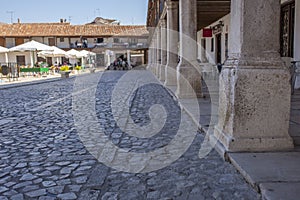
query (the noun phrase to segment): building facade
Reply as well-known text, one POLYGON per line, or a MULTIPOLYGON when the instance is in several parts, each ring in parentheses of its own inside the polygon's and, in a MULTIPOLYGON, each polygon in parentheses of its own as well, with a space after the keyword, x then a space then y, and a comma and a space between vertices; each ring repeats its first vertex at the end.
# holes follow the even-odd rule
MULTIPOLYGON (((62 20, 60 23, 21 23, 21 22, 10 24, 0 24, 0 46, 10 48, 32 40, 51 46, 55 46, 64 50, 76 49, 77 50, 87 50, 96 53, 96 62, 97 66, 105 66, 109 65, 109 61, 111 61, 121 54, 129 55, 133 55, 132 59, 141 64, 145 63, 147 58, 145 57, 148 47, 148 32, 145 26, 128 26, 116 24, 113 20, 111 24, 103 23, 103 18, 95 20, 93 23, 82 25, 72 25, 62 20)), ((20 65, 29 65, 30 61, 30 54, 25 52, 9 53, 9 60, 12 62, 16 62, 20 65)))
POLYGON ((217 63, 223 63, 223 68, 219 78, 219 100, 218 121, 210 140, 217 139, 222 152, 253 152, 276 151, 293 149, 293 141, 288 132, 289 124, 291 98, 290 71, 281 57, 290 57, 290 60, 300 61, 300 22, 300 0, 291 1, 269 0, 229 0, 215 1, 193 0, 150 0, 148 4, 148 12, 147 25, 150 33, 149 40, 150 47, 149 52, 149 63, 148 67, 166 85, 176 86, 176 95, 180 98, 191 98, 193 92, 201 98, 202 89, 201 72, 206 65, 216 68, 217 63), (193 91, 185 89, 181 76, 192 86, 193 91))

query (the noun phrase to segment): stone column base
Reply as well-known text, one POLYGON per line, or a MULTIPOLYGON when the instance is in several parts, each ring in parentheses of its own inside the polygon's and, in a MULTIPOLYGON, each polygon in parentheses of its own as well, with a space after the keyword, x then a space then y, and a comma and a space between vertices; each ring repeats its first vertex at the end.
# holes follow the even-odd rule
POLYGON ((194 67, 190 65, 179 65, 177 68, 177 85, 176 96, 179 98, 202 98, 202 92, 201 73, 194 67))
POLYGON ((292 138, 288 136, 284 137, 270 137, 248 138, 234 138, 223 132, 217 127, 215 127, 214 136, 210 136, 217 140, 223 145, 225 153, 226 152, 256 152, 273 151, 290 150, 294 148, 292 138))
POLYGON ((155 67, 155 75, 158 79, 160 75, 161 65, 162 64, 156 64, 155 67))
POLYGON ((165 81, 164 85, 169 86, 176 86, 177 84, 177 77, 176 73, 177 73, 176 69, 176 65, 175 64, 173 65, 167 65, 166 68, 165 73, 166 73, 165 77, 165 81))
POLYGON ((159 80, 163 82, 165 81, 165 77, 166 65, 161 65, 160 68, 159 80))
POLYGON ((290 108, 290 100, 291 96, 289 79, 290 79, 289 71, 282 66, 243 66, 239 67, 229 66, 225 66, 222 71, 220 79, 219 119, 217 127, 215 129, 214 135, 224 146, 226 150, 231 152, 246 151, 273 151, 293 149, 293 142, 288 132, 289 128, 290 108))

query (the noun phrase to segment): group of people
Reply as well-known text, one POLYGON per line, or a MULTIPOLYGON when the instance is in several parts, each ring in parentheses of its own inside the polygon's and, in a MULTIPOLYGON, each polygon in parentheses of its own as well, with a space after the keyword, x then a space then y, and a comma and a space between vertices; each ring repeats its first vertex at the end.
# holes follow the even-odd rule
POLYGON ((77 48, 81 47, 79 48, 88 48, 88 43, 87 39, 83 39, 82 42, 82 43, 77 41, 76 39, 75 43, 75 47, 77 48))
POLYGON ((107 68, 107 70, 126 70, 130 69, 131 65, 130 67, 127 60, 127 58, 125 58, 122 56, 119 57, 113 61, 114 62, 110 64, 107 68))

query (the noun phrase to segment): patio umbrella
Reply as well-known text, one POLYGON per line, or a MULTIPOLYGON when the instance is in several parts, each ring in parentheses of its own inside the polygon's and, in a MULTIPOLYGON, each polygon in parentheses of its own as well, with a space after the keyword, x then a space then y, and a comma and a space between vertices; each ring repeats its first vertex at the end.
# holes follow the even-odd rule
POLYGON ((92 57, 96 56, 96 53, 91 52, 86 50, 82 50, 83 51, 80 51, 81 56, 82 54, 82 62, 83 66, 85 63, 85 59, 84 58, 88 59, 86 58, 88 58, 89 62, 88 64, 90 64, 91 58, 92 57))
POLYGON ((31 60, 32 67, 34 64, 34 53, 38 52, 39 51, 53 51, 50 46, 37 42, 33 40, 32 41, 13 47, 9 49, 9 52, 28 52, 28 51, 32 53, 31 60))
POLYGON ((4 47, 0 46, 0 53, 5 53, 5 62, 8 63, 8 55, 9 49, 8 49, 4 47))
POLYGON ((72 49, 66 52, 66 56, 69 58, 80 58, 84 56, 78 51, 74 49, 72 49))
POLYGON ((70 58, 70 63, 72 64, 76 64, 77 62, 77 58, 81 58, 83 57, 81 53, 78 51, 74 49, 72 49, 66 52, 66 57, 70 58))
POLYGON ((63 50, 57 47, 53 46, 51 46, 52 51, 42 51, 38 53, 39 56, 50 57, 64 57, 66 55, 66 51, 63 50))
POLYGON ((33 51, 53 51, 51 47, 47 45, 37 42, 33 40, 29 42, 26 42, 26 43, 10 48, 9 51, 12 52, 18 52, 31 51, 35 52, 33 51))
POLYGON ((54 51, 42 51, 38 53, 38 56, 43 57, 48 57, 57 58, 56 61, 57 63, 61 63, 59 61, 59 58, 66 56, 67 53, 65 53, 67 52, 57 47, 53 46, 51 46, 51 49, 54 51))

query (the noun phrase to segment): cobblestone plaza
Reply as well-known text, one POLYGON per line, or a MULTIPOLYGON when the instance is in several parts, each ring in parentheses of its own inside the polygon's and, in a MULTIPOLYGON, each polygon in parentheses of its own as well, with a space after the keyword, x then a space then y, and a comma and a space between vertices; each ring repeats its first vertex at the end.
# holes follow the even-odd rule
MULTIPOLYGON (((134 173, 122 172, 106 166, 89 153, 80 138, 74 122, 72 110, 72 96, 75 78, 69 79, 1 90, 1 142, 0 153, 1 157, 0 170, 0 199, 130 199, 260 199, 259 195, 243 178, 230 163, 226 162, 213 150, 203 159, 198 158, 198 154, 204 135, 198 131, 189 149, 177 160, 166 167, 146 173, 134 173)), ((121 148, 136 152, 148 152, 166 146, 174 136, 174 130, 178 125, 178 117, 181 111, 177 102, 161 84, 150 84, 137 90, 132 97, 131 117, 135 122, 144 126, 149 120, 147 113, 150 105, 157 104, 165 106, 168 111, 172 111, 163 130, 158 134, 148 139, 133 137, 121 131, 114 120, 110 106, 113 91, 118 81, 127 72, 117 71, 84 75, 88 80, 102 75, 100 80, 97 84, 95 97, 96 101, 95 107, 100 126, 104 128, 105 133, 112 143, 121 148)), ((152 78, 154 82, 158 80, 148 71, 141 69, 140 73, 152 78)))

